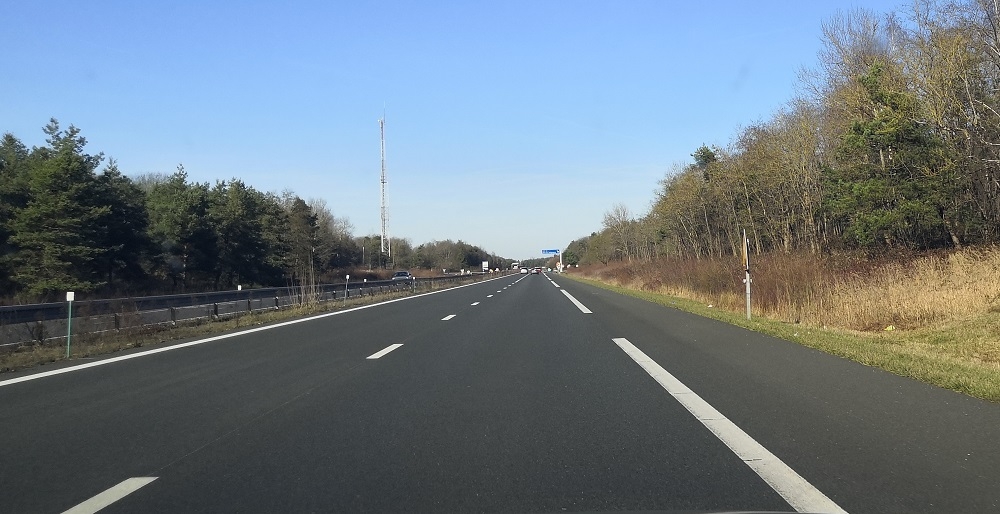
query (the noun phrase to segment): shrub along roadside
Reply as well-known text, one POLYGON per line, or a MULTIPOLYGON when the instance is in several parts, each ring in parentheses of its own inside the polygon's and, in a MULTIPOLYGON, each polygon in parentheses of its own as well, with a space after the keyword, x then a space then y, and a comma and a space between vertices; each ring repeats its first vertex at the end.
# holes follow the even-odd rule
POLYGON ((926 383, 990 401, 1000 402, 1000 368, 993 350, 995 335, 990 327, 1000 326, 1000 313, 992 311, 940 325, 905 331, 900 330, 868 333, 829 328, 819 328, 756 317, 747 321, 744 315, 709 307, 703 303, 653 292, 634 290, 582 277, 577 274, 568 274, 572 279, 616 292, 770 335, 899 375, 916 379, 926 383))

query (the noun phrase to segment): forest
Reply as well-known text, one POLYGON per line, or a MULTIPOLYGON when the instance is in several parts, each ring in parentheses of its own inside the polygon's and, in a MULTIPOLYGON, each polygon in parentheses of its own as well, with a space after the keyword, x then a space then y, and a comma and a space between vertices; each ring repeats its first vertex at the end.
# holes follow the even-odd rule
POLYGON ((441 270, 478 269, 484 260, 503 265, 507 260, 463 241, 432 241, 415 247, 406 239, 391 240, 392 262, 382 252, 380 235, 355 236, 349 219, 335 216, 324 199, 305 200, 291 192, 263 193, 237 178, 213 184, 192 182, 181 165, 173 174, 151 173, 132 178, 124 174, 113 159, 86 152, 87 141, 76 126, 64 129, 53 118, 44 128, 46 146, 28 148, 11 133, 3 134, 0 147, 0 304, 56 301, 66 290, 107 297, 189 292, 259 286, 293 286, 342 280, 343 270, 375 270, 397 268, 441 270))
POLYGON ((992 0, 945 2, 919 0, 898 13, 878 14, 858 9, 837 16, 822 23, 822 46, 816 66, 800 70, 799 94, 767 119, 741 128, 725 147, 704 145, 692 150, 693 163, 678 165, 663 178, 650 211, 637 216, 620 203, 605 213, 601 230, 572 242, 563 254, 567 264, 651 260, 662 257, 699 260, 739 255, 745 230, 753 253, 781 252, 827 255, 845 250, 877 257, 931 250, 995 245, 1000 239, 1000 6, 992 0))

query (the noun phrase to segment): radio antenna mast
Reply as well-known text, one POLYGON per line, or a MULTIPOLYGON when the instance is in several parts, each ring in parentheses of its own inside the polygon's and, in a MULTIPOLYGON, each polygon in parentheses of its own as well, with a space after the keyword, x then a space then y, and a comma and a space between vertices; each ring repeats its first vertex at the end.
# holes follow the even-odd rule
POLYGON ((381 150, 381 253, 386 256, 386 265, 391 259, 391 246, 388 233, 387 222, 386 189, 387 178, 386 177, 385 144, 384 132, 385 118, 385 113, 383 113, 383 117, 379 119, 381 150))

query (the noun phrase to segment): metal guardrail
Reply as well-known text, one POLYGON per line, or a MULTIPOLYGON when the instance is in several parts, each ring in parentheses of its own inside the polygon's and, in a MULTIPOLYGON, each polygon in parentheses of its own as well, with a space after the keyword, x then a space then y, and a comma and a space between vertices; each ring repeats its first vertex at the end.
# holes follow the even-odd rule
MULTIPOLYGON (((353 297, 374 295, 405 290, 417 291, 433 289, 442 284, 481 279, 483 274, 421 278, 405 281, 372 281, 317 285, 313 288, 301 287, 266 288, 189 294, 77 301, 73 306, 73 335, 114 331, 159 325, 174 325, 180 322, 221 319, 264 310, 278 310, 313 301, 324 302, 353 297)), ((0 306, 0 350, 13 350, 22 345, 65 341, 68 321, 67 302, 8 306, 0 306)))

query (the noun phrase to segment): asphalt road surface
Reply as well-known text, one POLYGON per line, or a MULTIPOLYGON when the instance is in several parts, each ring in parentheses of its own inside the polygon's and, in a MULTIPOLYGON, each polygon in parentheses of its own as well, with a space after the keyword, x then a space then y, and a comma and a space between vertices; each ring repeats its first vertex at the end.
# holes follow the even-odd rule
POLYGON ((550 275, 516 275, 394 302, 232 334, 0 376, 0 512, 617 512, 621 511, 942 512, 1000 512, 1000 407, 744 330, 550 275))

